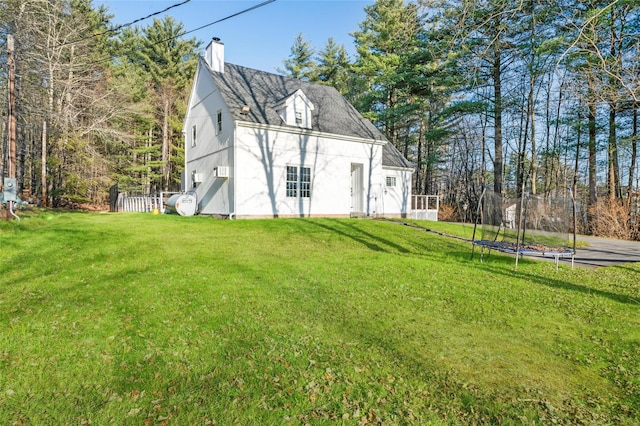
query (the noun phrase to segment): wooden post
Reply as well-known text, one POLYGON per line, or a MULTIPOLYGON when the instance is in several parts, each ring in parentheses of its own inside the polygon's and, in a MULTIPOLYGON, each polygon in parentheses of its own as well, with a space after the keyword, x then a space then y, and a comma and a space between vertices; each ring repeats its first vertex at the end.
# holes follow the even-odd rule
MULTIPOLYGON (((16 178, 16 128, 15 105, 15 70, 14 47, 14 40, 12 34, 7 34, 7 51, 9 103, 8 118, 9 150, 7 173, 8 178, 16 178)), ((7 204, 6 216, 8 220, 14 218, 11 213, 13 206, 13 201, 8 201, 7 204)))
POLYGON ((41 157, 41 175, 42 197, 42 206, 45 207, 47 206, 47 166, 46 168, 47 154, 46 150, 47 148, 47 123, 45 118, 42 124, 42 137, 41 150, 42 148, 41 157))

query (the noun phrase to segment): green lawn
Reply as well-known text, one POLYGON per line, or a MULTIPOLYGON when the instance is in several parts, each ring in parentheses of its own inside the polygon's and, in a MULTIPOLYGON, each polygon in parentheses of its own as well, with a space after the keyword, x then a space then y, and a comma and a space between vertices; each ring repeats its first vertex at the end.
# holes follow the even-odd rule
MULTIPOLYGON (((394 223, 370 220, 288 219, 239 221, 219 221, 209 218, 143 214, 40 213, 0 224, 0 424, 133 424, 219 425, 344 424, 639 424, 640 412, 640 264, 586 271, 524 259, 515 273, 513 258, 493 253, 488 261, 470 260, 470 244, 394 223)), ((452 225, 428 223, 428 228, 446 230, 452 225)))

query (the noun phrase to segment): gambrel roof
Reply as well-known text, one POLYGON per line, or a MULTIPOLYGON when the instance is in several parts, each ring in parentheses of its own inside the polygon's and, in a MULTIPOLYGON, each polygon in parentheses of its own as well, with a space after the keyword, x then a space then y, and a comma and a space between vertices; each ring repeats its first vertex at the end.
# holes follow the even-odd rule
POLYGON ((277 111, 277 106, 300 89, 314 106, 311 117, 311 130, 331 134, 385 142, 383 149, 383 166, 412 168, 411 164, 384 136, 371 122, 367 120, 333 87, 304 81, 228 63, 224 63, 224 73, 212 71, 201 57, 200 65, 210 72, 235 120, 274 126, 286 126, 277 111))

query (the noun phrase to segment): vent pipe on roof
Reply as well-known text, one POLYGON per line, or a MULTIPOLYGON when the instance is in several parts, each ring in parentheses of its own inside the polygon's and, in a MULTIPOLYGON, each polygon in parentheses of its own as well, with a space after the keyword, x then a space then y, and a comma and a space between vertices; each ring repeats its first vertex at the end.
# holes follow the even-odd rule
POLYGON ((206 49, 205 60, 213 72, 217 72, 224 73, 224 44, 220 40, 220 38, 214 37, 206 49))

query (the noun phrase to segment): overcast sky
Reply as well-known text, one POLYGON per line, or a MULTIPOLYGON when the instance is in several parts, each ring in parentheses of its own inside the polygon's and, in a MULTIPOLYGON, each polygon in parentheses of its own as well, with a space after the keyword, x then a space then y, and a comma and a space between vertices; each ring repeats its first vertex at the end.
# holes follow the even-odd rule
MULTIPOLYGON (((212 37, 219 37, 225 45, 225 61, 232 63, 274 73, 277 68, 283 68, 283 60, 289 57, 295 38, 301 33, 318 51, 324 47, 329 37, 333 37, 337 43, 344 45, 350 55, 354 54, 353 39, 349 34, 359 29, 359 23, 365 18, 364 7, 374 1, 356 0, 277 0, 264 6, 192 33, 185 37, 194 37, 202 41, 204 49, 212 37)), ((165 13, 171 15, 178 21, 183 23, 185 31, 190 31, 260 4, 265 0, 190 0, 189 2, 174 8, 165 13)), ((94 0, 95 5, 104 4, 112 15, 114 24, 125 24, 181 2, 185 0, 162 1, 152 0, 94 0)), ((152 18, 135 24, 139 26, 146 26, 152 23, 152 18)))

